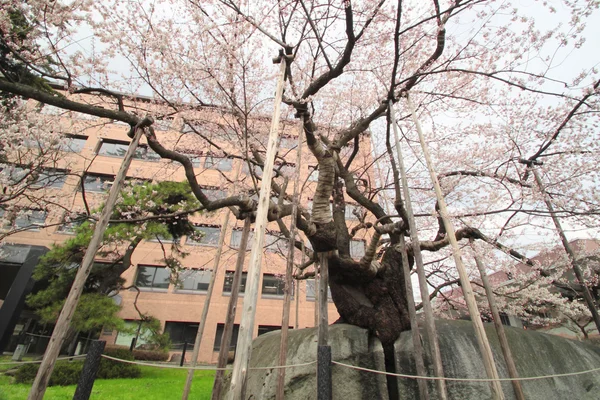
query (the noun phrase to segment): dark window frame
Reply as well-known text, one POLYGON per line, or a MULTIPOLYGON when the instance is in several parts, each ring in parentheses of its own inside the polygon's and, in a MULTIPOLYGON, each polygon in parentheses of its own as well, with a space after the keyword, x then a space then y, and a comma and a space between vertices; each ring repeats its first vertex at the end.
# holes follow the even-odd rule
POLYGON ((48 215, 48 211, 39 209, 30 209, 22 209, 18 211, 14 214, 14 218, 12 219, 11 224, 13 228, 25 231, 40 231, 45 225, 48 215), (40 217, 40 223, 35 222, 35 218, 32 223, 30 218, 36 214, 33 213, 43 213, 43 221, 40 217), (31 211, 31 215, 19 215, 20 211, 24 211, 27 212, 31 211), (27 224, 20 224, 26 218, 29 223, 27 224))
POLYGON ((65 135, 64 141, 60 146, 60 150, 67 152, 76 153, 80 153, 85 147, 89 138, 88 136, 82 135, 65 135), (77 140, 76 141, 77 146, 71 147, 73 140, 77 140))
POLYGON ((212 155, 206 155, 203 165, 205 169, 210 169, 217 170, 225 172, 231 171, 233 166, 233 159, 228 157, 220 157, 212 155))
POLYGON ((167 291, 170 284, 170 279, 171 273, 168 268, 164 266, 146 265, 137 265, 136 277, 133 283, 141 290, 167 291), (152 275, 151 281, 149 286, 142 286, 139 281, 142 267, 143 268, 147 269, 151 268, 155 269, 152 275), (164 288, 165 282, 163 282, 158 285, 155 282, 156 276, 158 270, 167 272, 166 282, 166 286, 164 288))
MULTIPOLYGON (((306 293, 305 300, 308 301, 315 301, 316 299, 316 294, 318 290, 318 287, 316 287, 316 280, 314 279, 307 279, 305 280, 306 286, 306 293), (310 283, 311 285, 308 284, 310 283), (311 294, 312 291, 312 296, 311 294)), ((328 302, 333 302, 331 294, 331 290, 329 286, 328 287, 328 302)))
MULTIPOLYGON (((216 352, 220 351, 223 332, 224 332, 225 324, 219 322, 216 327, 215 337, 215 341, 213 347, 213 351, 216 352)), ((235 351, 236 349, 238 338, 240 326, 239 324, 234 324, 232 332, 231 340, 229 348, 229 351, 235 351)))
POLYGON ((190 268, 179 271, 178 280, 177 284, 175 286, 175 293, 200 293, 205 294, 207 291, 210 283, 212 272, 211 270, 202 269, 196 268, 190 268), (202 288, 186 288, 181 285, 185 282, 180 280, 181 275, 188 273, 201 273, 209 278, 205 281, 198 282, 195 278, 193 281, 194 284, 202 283, 202 288))
POLYGON ((134 153, 133 158, 134 159, 147 162, 159 162, 163 159, 146 144, 139 144, 134 153))
MULTIPOLYGON (((232 292, 232 288, 234 273, 234 271, 226 271, 225 274, 223 287, 222 294, 224 295, 228 295, 232 292)), ((243 296, 245 292, 245 289, 247 281, 247 272, 243 271, 242 274, 239 292, 239 296, 243 296)))
POLYGON ((87 214, 80 214, 73 218, 68 222, 63 217, 63 222, 59 226, 56 232, 62 234, 71 235, 75 235, 76 229, 88 220, 87 214))
POLYGON ((350 242, 349 248, 350 254, 351 257, 356 259, 361 258, 365 255, 366 249, 366 242, 363 240, 358 240, 352 239, 350 242), (363 253, 359 255, 356 252, 356 247, 353 247, 353 244, 359 245, 357 244, 362 243, 362 250, 358 253, 363 253))
POLYGON ((204 193, 210 201, 213 201, 222 199, 227 197, 227 193, 226 191, 214 186, 202 186, 201 188, 204 193))
POLYGON ((279 147, 287 149, 293 149, 297 148, 298 144, 298 137, 296 136, 281 136, 279 142, 279 147))
MULTIPOLYGON (((264 273, 261 285, 261 298, 275 298, 279 299, 284 297, 285 293, 285 279, 277 277, 275 274, 264 273), (268 291, 265 294, 265 288, 268 291), (269 286, 265 285, 269 284, 269 286)), ((292 281, 291 295, 293 298, 294 294, 294 285, 292 281)))
POLYGON ((130 142, 126 141, 110 139, 102 139, 99 144, 98 149, 96 153, 97 155, 102 156, 117 158, 123 158, 129 147, 130 142), (114 154, 111 153, 112 150, 108 150, 109 145, 115 146, 115 150, 122 151, 122 154, 118 153, 114 154), (107 145, 104 151, 102 148, 107 145), (120 145, 120 148, 116 147, 120 145))
POLYGON ((187 344, 186 350, 192 350, 194 346, 199 323, 191 321, 165 321, 165 325, 164 332, 169 334, 171 341, 174 342, 171 346, 171 350, 182 350, 185 341, 187 344))
POLYGON ((197 246, 203 246, 214 247, 218 246, 218 243, 221 230, 221 227, 217 226, 207 225, 197 225, 193 227, 196 230, 208 233, 212 233, 213 235, 206 234, 202 237, 200 241, 193 240, 188 236, 185 243, 186 245, 197 246), (216 232, 216 237, 213 236, 216 232), (213 232, 208 232, 213 230, 213 232))
POLYGON ((114 182, 116 176, 112 175, 104 174, 86 173, 83 177, 78 186, 78 191, 81 191, 81 186, 83 185, 86 193, 107 193, 114 182), (91 178, 93 178, 94 182, 98 180, 102 187, 99 191, 96 187, 86 187, 86 183, 91 183, 91 178))
POLYGON ((318 166, 309 166, 308 169, 308 174, 309 172, 308 178, 307 178, 309 182, 318 182, 319 173, 318 166))
POLYGON ((62 188, 66 182, 68 172, 66 170, 50 168, 45 168, 38 172, 38 176, 34 183, 30 186, 33 188, 43 189, 45 188, 58 189, 62 189, 62 188))

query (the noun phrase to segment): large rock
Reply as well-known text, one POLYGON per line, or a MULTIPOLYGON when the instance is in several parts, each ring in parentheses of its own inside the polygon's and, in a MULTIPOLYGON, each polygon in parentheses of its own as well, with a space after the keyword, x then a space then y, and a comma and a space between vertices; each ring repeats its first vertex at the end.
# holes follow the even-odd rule
MULTIPOLYGON (((521 377, 543 376, 583 371, 600 367, 600 347, 551 335, 516 328, 504 327, 518 372, 521 377)), ((437 320, 436 324, 445 376, 460 378, 487 378, 471 322, 465 321, 437 320)), ((600 399, 600 371, 576 376, 549 378, 522 382, 523 391, 527 400, 576 399, 600 399)), ((448 381, 447 386, 450 399, 491 399, 489 384, 484 382, 458 382, 448 381)), ((412 343, 410 332, 404 332, 396 343, 396 368, 399 373, 416 374, 412 352, 412 343)), ((493 352, 500 378, 508 378, 507 370, 494 327, 490 324, 484 324, 493 352)), ((399 379, 400 398, 418 398, 418 389, 415 380, 399 379)), ((507 400, 515 398, 511 383, 507 381, 502 383, 503 392, 507 400)), ((432 381, 429 386, 432 399, 436 399, 434 385, 432 381)), ((429 368, 428 374, 433 376, 433 370, 429 368)), ((426 359, 426 365, 430 365, 426 359)))
MULTIPOLYGON (((372 369, 385 370, 383 352, 380 342, 376 339, 370 338, 366 330, 351 325, 337 324, 329 327, 329 336, 333 360, 372 369)), ((385 376, 332 365, 333 399, 388 399, 385 376)), ((310 365, 287 369, 285 379, 285 400, 299 400, 316 399, 316 362, 310 365)), ((317 332, 316 328, 289 331, 287 365, 305 364, 315 361, 317 353, 317 332)), ((277 369, 249 370, 246 391, 246 399, 267 400, 275 398, 277 382, 277 369)), ((255 367, 274 366, 278 364, 280 339, 280 331, 275 331, 260 336, 254 340, 250 364, 250 368, 255 367)), ((225 388, 229 388, 229 381, 225 381, 225 388)))
MULTIPOLYGON (((519 373, 523 376, 537 376, 576 372, 600 367, 600 347, 541 333, 507 327, 507 334, 519 373)), ((461 378, 487 378, 470 321, 436 321, 445 376, 461 378)), ((383 350, 378 340, 369 336, 366 330, 349 325, 330 325, 329 334, 333 360, 369 369, 385 371, 383 350)), ((578 399, 600 399, 600 372, 566 377, 559 377, 522 382, 527 400, 578 399)), ((380 399, 389 400, 386 379, 384 375, 332 365, 333 398, 344 400, 380 399)), ((285 399, 316 399, 316 364, 286 369, 285 399)), ((289 331, 288 365, 310 363, 316 359, 317 349, 317 332, 315 328, 289 331)), ((275 399, 277 369, 250 370, 247 384, 246 399, 261 400, 275 399)), ((277 365, 279 349, 280 332, 276 331, 259 337, 254 340, 250 368, 277 365)), ((488 384, 483 382, 456 382, 448 381, 449 399, 490 399, 491 393, 488 384)), ((415 371, 410 332, 403 332, 396 343, 396 372, 415 375, 415 371)), ((508 377, 495 332, 492 324, 485 324, 500 376, 508 377)), ((415 380, 398 378, 398 399, 418 399, 418 388, 415 380)), ((506 399, 515 399, 510 381, 502 384, 506 399)), ((431 399, 436 399, 434 383, 430 382, 431 399)), ((433 376, 433 371, 429 368, 428 375, 433 376)), ((426 358, 426 366, 431 363, 426 358)), ((226 381, 225 388, 230 386, 226 381)))

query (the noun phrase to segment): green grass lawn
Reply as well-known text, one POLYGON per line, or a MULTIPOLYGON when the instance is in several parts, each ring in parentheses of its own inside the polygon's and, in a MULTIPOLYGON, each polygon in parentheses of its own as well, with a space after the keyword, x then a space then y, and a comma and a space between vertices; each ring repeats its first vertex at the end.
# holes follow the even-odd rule
MULTIPOLYGON (((186 370, 160 368, 141 366, 142 377, 134 379, 126 379, 96 380, 90 399, 130 400, 139 399, 147 400, 180 399, 187 374, 186 370)), ((195 399, 210 399, 214 376, 214 371, 195 371, 190 398, 195 399)), ((19 400, 26 399, 30 388, 29 384, 11 384, 11 378, 0 374, 0 400, 19 400)), ((71 400, 75 391, 76 386, 63 386, 48 387, 44 397, 45 400, 71 400)), ((0 371, 7 369, 5 365, 0 365, 0 371)), ((9 360, 5 357, 1 357, 0 362, 9 360)))

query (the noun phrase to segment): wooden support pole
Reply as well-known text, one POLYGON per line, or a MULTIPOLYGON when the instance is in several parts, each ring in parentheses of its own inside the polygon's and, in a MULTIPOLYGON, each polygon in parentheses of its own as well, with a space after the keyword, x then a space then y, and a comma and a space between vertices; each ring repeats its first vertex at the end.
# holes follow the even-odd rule
MULTIPOLYGON (((480 274, 487 298, 496 331, 498 335, 500 345, 506 363, 509 376, 514 379, 518 379, 519 377, 505 332, 500 316, 493 291, 489 282, 486 270, 482 260, 474 246, 472 238, 470 244, 473 251, 475 261, 480 274)), ((525 398, 520 381, 518 380, 511 381, 515 395, 516 400, 525 400, 525 398)))
POLYGON ((246 375, 250 358, 259 285, 261 269, 264 240, 270 196, 274 162, 279 131, 280 112, 286 67, 288 61, 285 56, 280 56, 280 68, 274 103, 274 109, 267 146, 263 176, 261 181, 260 192, 255 227, 255 235, 252 247, 248 270, 248 275, 237 347, 229 394, 229 398, 233 400, 240 400, 244 398, 246 375))
POLYGON ((96 253, 101 244, 105 231, 117 200, 128 169, 144 129, 154 122, 150 117, 145 117, 134 129, 134 134, 106 201, 99 220, 95 226, 92 237, 85 253, 84 257, 75 277, 67 298, 58 318, 41 364, 29 394, 28 400, 41 400, 44 396, 47 386, 61 348, 64 341, 86 281, 92 269, 96 253))
MULTIPOLYGON (((407 93, 407 104, 417 131, 429 173, 433 183, 439 207, 439 211, 452 249, 453 256, 458 272, 461 286, 481 352, 486 373, 489 379, 499 379, 491 348, 484 328, 467 272, 461 257, 461 251, 458 245, 453 224, 449 217, 449 215, 445 201, 431 158, 423 133, 420 123, 416 115, 416 111, 411 99, 410 93, 407 93)), ((499 380, 489 382, 493 399, 505 399, 502 390, 499 380)))
MULTIPOLYGON (((242 278, 244 262, 251 225, 251 220, 249 217, 244 220, 244 224, 240 244, 238 250, 236 265, 232 282, 232 287, 223 331, 221 339, 219 356, 217 366, 217 368, 225 368, 227 363, 237 307, 240 286, 242 278)), ((224 370, 217 369, 215 376, 211 400, 220 400, 224 374, 224 370)))
MULTIPOLYGON (((391 100, 389 104, 393 130, 395 137, 398 165, 400 171, 402 191, 404 198, 414 259, 417 272, 425 319, 425 331, 428 339, 429 347, 433 362, 434 372, 436 376, 442 377, 444 374, 439 345, 433 312, 429 298, 429 292, 420 245, 414 212, 412 206, 411 197, 408 185, 408 180, 404 164, 395 116, 395 111, 391 100)), ((417 371, 419 375, 425 375, 422 351, 420 355, 416 352, 421 349, 415 310, 414 325, 413 327, 413 317, 410 313, 414 305, 414 298, 412 295, 412 283, 410 279, 410 269, 409 269, 407 278, 405 270, 405 278, 407 281, 407 296, 409 300, 409 314, 411 319, 411 327, 413 331, 413 343, 415 350, 415 356, 417 371), (420 345, 414 345, 418 339, 420 345), (419 368, 423 368, 423 372, 419 372, 419 368), (410 294, 408 292, 410 286, 410 294)), ((437 379, 436 384, 438 395, 441 400, 447 399, 447 391, 445 381, 437 379)), ((422 399, 428 399, 427 382, 423 380, 418 380, 420 393, 422 399)), ((404 263, 404 253, 403 255, 403 265, 404 263)), ((401 241, 404 242, 403 236, 401 241)))
MULTIPOLYGON (((293 201, 290 228, 290 236, 288 246, 288 254, 287 258, 285 282, 284 300, 282 318, 280 347, 279 364, 281 366, 285 365, 287 357, 288 331, 291 297, 293 290, 293 283, 292 278, 294 262, 296 227, 296 219, 298 210, 301 160, 302 142, 302 134, 303 130, 299 128, 297 153, 296 160, 296 169, 294 175, 294 182, 293 201)), ((284 400, 285 368, 279 368, 278 373, 276 397, 277 400, 284 400)), ((296 289, 296 298, 299 298, 299 293, 296 289)))
POLYGON ((194 367, 196 366, 207 318, 209 310, 214 287, 223 250, 224 242, 227 232, 231 212, 227 209, 221 229, 211 275, 211 279, 208 287, 198 328, 195 339, 190 366, 186 379, 186 381, 182 395, 182 400, 187 400, 190 392, 194 374, 194 367))
POLYGON ((544 201, 549 211, 557 232, 568 255, 570 263, 578 281, 583 286, 583 296, 587 306, 592 316, 598 332, 600 333, 600 316, 598 312, 597 306, 591 294, 588 286, 584 279, 583 274, 578 264, 576 255, 565 234, 561 224, 556 214, 550 198, 547 193, 544 185, 537 169, 530 165, 538 187, 543 196, 544 201))
MULTIPOLYGON (((221 227, 220 234, 217 246, 217 251, 215 255, 211 277, 207 291, 199 324, 195 339, 192 356, 191 368, 188 371, 186 382, 182 396, 182 400, 187 400, 190 392, 194 373, 194 367, 196 366, 204 331, 212 297, 214 287, 217 277, 225 239, 226 238, 230 217, 230 212, 227 210, 221 227)), ((236 171, 233 181, 237 181, 241 172, 241 166, 236 171)), ((234 185, 230 195, 234 195, 237 191, 235 185, 234 185)))
POLYGON ((296 283, 296 287, 295 308, 295 320, 294 329, 299 329, 299 301, 300 295, 299 286, 299 282, 296 283))

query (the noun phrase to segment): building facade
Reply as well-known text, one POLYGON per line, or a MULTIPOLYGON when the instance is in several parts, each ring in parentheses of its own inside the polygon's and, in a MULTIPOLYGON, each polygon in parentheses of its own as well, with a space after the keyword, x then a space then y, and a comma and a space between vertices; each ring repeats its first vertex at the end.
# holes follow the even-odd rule
MULTIPOLYGON (((200 351, 199 362, 216 363, 228 305, 243 221, 238 221, 231 215, 225 227, 227 209, 219 211, 194 215, 189 218, 203 235, 199 241, 187 236, 178 239, 183 250, 190 254, 181 260, 185 269, 175 277, 165 265, 164 258, 170 251, 164 238, 145 241, 134 250, 131 267, 122 276, 126 286, 136 286, 139 291, 133 289, 122 291, 116 298, 122 306, 120 317, 134 325, 140 316, 133 304, 137 296, 137 309, 160 320, 163 329, 170 334, 174 352, 179 351, 185 342, 193 344, 218 250, 219 236, 224 234, 224 242, 200 351)), ((68 217, 74 213, 97 209, 103 202, 129 144, 128 126, 46 106, 31 104, 50 120, 63 138, 54 158, 23 192, 32 193, 44 202, 32 201, 33 197, 16 197, 9 208, 5 203, 0 210, 3 226, 3 243, 48 247, 64 241, 74 234, 74 226, 68 217)), ((239 157, 241 144, 235 125, 220 113, 191 110, 184 116, 172 115, 155 123, 158 137, 165 146, 187 155, 193 162, 197 178, 209 198, 255 193, 259 184, 249 171, 248 163, 239 157)), ((284 279, 288 241, 279 233, 278 224, 270 223, 265 243, 254 332, 255 336, 280 328, 283 308, 284 279)), ((185 181, 184 169, 178 164, 163 160, 142 142, 129 169, 128 179, 157 182, 164 181, 185 181)), ((311 279, 295 282, 289 326, 300 328, 315 326, 315 281, 311 279)), ((293 122, 283 122, 277 167, 280 174, 291 176, 295 170, 297 127, 293 122)), ((310 208, 318 174, 306 149, 302 155, 303 162, 299 170, 302 186, 300 203, 306 208, 310 208)), ((255 136, 251 139, 256 147, 264 146, 269 119, 253 121, 255 136)), ((100 337, 109 343, 130 346, 131 334, 105 330, 100 337)), ((27 168, 14 159, 8 161, 2 173, 17 177, 27 172, 27 168)), ((364 253, 366 237, 356 237, 351 244, 352 257, 360 258, 364 253)), ((359 206, 348 203, 346 215, 349 225, 358 223, 359 206)), ((234 344, 241 315, 246 273, 244 272, 234 332, 234 344)), ((130 108, 158 107, 150 101, 138 98, 131 100, 130 108)), ((29 329, 26 320, 16 324, 15 335, 29 329)), ((328 318, 332 323, 339 317, 331 301, 328 318)), ((296 250, 295 264, 301 263, 301 253, 296 250)), ((35 142, 25 146, 38 152, 35 142)), ((360 157, 369 158, 368 147, 360 157)), ((248 261, 251 246, 249 242, 246 257, 248 261)), ((289 217, 283 220, 289 227, 289 217)), ((288 194, 293 191, 289 183, 288 194)), ((258 166, 255 173, 260 176, 258 166)))

